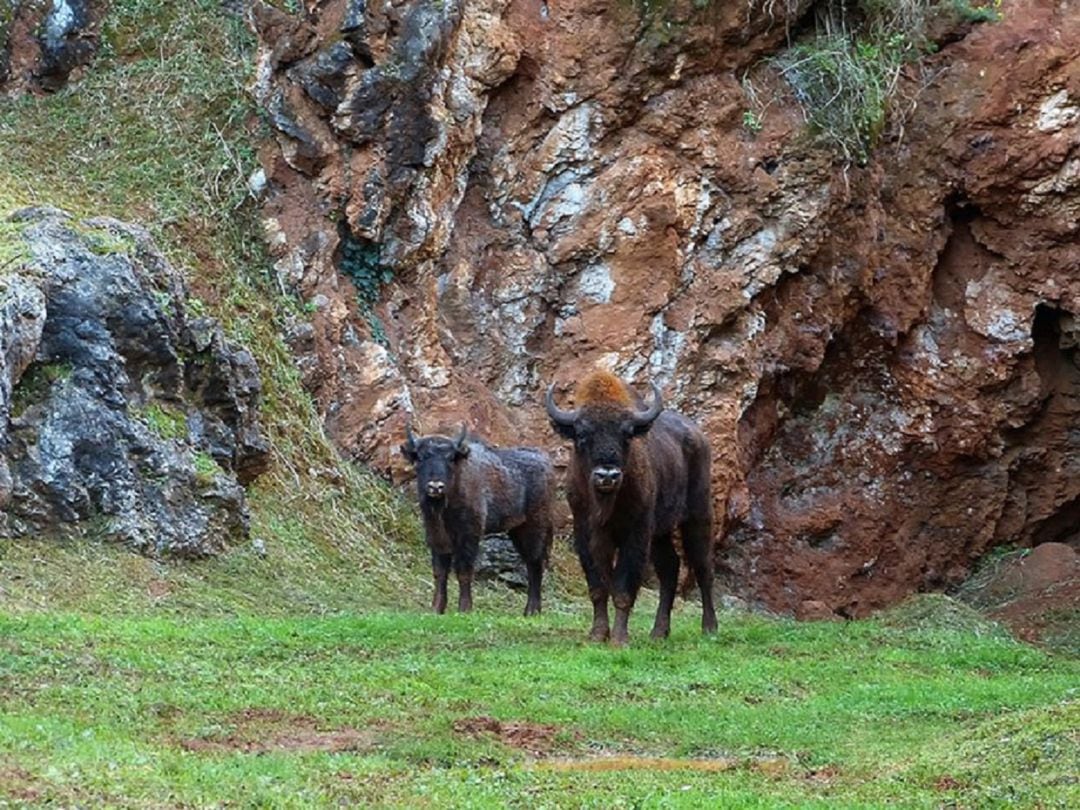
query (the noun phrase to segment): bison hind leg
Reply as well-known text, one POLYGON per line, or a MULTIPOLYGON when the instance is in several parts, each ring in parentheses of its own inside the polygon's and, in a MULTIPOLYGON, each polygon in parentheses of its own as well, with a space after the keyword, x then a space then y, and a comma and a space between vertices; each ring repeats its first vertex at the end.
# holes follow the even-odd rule
POLYGON ((524 616, 531 616, 541 613, 541 594, 544 565, 546 561, 553 532, 551 526, 538 526, 526 525, 510 532, 511 540, 525 563, 527 573, 528 593, 524 616))
POLYGON ((652 549, 653 562, 660 588, 660 596, 653 628, 651 634, 652 638, 667 638, 670 632, 670 619, 678 584, 679 560, 674 548, 671 533, 654 538, 652 549))
POLYGON ((713 596, 714 571, 712 530, 711 521, 687 521, 681 528, 684 550, 689 564, 699 584, 702 604, 702 632, 707 633, 716 632, 717 624, 713 596))

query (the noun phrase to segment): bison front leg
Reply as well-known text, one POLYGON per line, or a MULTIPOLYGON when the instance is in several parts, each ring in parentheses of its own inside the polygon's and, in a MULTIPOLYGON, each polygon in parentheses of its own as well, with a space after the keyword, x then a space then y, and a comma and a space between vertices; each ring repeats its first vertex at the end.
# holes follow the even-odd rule
POLYGON ((621 647, 629 642, 628 624, 630 615, 642 580, 648 552, 648 534, 644 537, 636 536, 628 538, 628 542, 618 549, 611 589, 615 608, 615 617, 611 640, 612 644, 621 647))
POLYGON ((652 557, 660 589, 659 601, 654 624, 651 634, 652 638, 667 638, 670 632, 670 618, 678 584, 679 560, 674 548, 671 535, 669 534, 655 538, 652 548, 652 557))
POLYGON ((447 585, 449 572, 451 565, 452 555, 432 551, 432 562, 434 585, 434 593, 432 603, 432 610, 439 615, 445 613, 447 602, 447 585))
POLYGON ((606 641, 610 636, 608 605, 609 590, 607 581, 610 575, 611 555, 603 555, 603 561, 597 561, 591 548, 591 536, 585 527, 587 518, 575 516, 574 521, 575 547, 586 579, 593 608, 593 618, 589 639, 593 641, 606 641))
POLYGON ((470 612, 473 608, 472 587, 476 558, 478 554, 479 536, 461 545, 454 555, 454 567, 459 587, 458 611, 464 613, 470 612))

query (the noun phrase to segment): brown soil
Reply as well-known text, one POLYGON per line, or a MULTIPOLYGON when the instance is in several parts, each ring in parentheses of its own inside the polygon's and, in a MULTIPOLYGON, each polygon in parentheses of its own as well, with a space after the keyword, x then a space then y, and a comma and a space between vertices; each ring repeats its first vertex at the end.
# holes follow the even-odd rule
POLYGON ((229 716, 226 723, 234 729, 227 735, 184 739, 179 741, 180 747, 190 751, 203 752, 241 751, 247 753, 265 753, 273 751, 304 752, 322 751, 331 752, 368 750, 374 743, 374 735, 369 731, 346 727, 327 729, 322 721, 307 715, 295 715, 274 709, 250 708, 229 716))
POLYGON ((558 726, 523 722, 504 722, 488 716, 480 716, 456 720, 452 728, 457 733, 475 737, 493 736, 505 745, 524 751, 536 757, 547 756, 556 746, 556 736, 561 730, 558 726))
POLYGON ((1075 653, 1080 653, 1080 578, 1050 588, 1041 593, 1024 597, 990 613, 991 617, 1006 624, 1019 639, 1036 644, 1054 641, 1056 646, 1066 647, 1075 653))
POLYGON ((553 759, 537 764, 538 769, 564 772, 599 772, 645 770, 654 772, 672 771, 722 772, 743 768, 751 769, 770 776, 779 775, 790 771, 791 762, 781 757, 767 757, 750 759, 733 757, 691 758, 678 758, 615 754, 575 759, 553 759))
POLYGON ((1046 643, 1080 652, 1080 555, 1069 545, 1051 542, 1041 544, 1030 551, 1014 554, 986 567, 964 585, 960 593, 961 598, 986 612, 990 617, 1006 624, 1019 639, 1031 643, 1046 643))
POLYGON ((32 774, 21 768, 0 766, 0 798, 6 798, 18 803, 24 802, 28 803, 35 802, 40 796, 40 792, 35 785, 35 780, 32 774))

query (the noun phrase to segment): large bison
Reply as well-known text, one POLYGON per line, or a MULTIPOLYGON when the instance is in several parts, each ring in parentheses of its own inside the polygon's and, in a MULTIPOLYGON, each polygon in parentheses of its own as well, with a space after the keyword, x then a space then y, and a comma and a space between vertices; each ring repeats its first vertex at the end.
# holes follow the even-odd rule
POLYGON ((562 411, 555 405, 552 384, 546 394, 546 408, 555 431, 575 443, 567 484, 567 497, 573 514, 575 546, 588 583, 594 611, 591 638, 625 645, 628 639, 627 623, 650 555, 660 584, 660 601, 651 636, 663 638, 670 633, 670 616, 678 584, 679 560, 672 534, 679 529, 685 556, 701 587, 703 632, 713 632, 717 627, 712 593, 713 573, 712 504, 710 494, 710 448, 702 431, 684 415, 664 410, 660 390, 652 383, 653 401, 649 408, 620 379, 607 372, 593 372, 580 383, 576 392, 576 411, 562 411), (610 631, 607 602, 610 593, 615 607, 614 631, 610 631))
POLYGON ((428 544, 431 551, 435 590, 432 607, 436 613, 445 613, 447 602, 447 579, 452 566, 459 583, 459 612, 472 610, 472 581, 480 539, 486 534, 506 531, 527 566, 528 596, 524 614, 529 616, 540 612, 542 574, 551 546, 553 534, 551 507, 555 479, 549 457, 539 449, 524 447, 498 449, 468 435, 465 425, 456 439, 435 435, 418 438, 406 427, 406 440, 399 448, 406 459, 415 465, 419 500, 428 544))

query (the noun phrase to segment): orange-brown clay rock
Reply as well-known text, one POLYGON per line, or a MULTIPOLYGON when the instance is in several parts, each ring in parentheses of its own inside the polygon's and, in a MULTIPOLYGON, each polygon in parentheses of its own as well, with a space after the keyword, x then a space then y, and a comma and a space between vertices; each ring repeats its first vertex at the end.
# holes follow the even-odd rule
POLYGON ((862 615, 918 589, 941 587, 965 577, 973 560, 998 543, 1076 542, 1080 507, 1080 324, 1080 9, 1072 2, 1021 0, 1004 4, 1002 21, 959 28, 942 37, 940 52, 905 73, 901 88, 906 120, 892 129, 866 167, 845 166, 807 141, 794 105, 781 99, 766 110, 760 133, 745 127, 747 70, 761 95, 785 90, 767 58, 812 18, 811 3, 717 3, 699 12, 683 1, 648 19, 620 0, 447 0, 443 3, 314 0, 296 17, 257 2, 252 16, 262 41, 256 88, 276 136, 261 152, 268 180, 267 231, 280 279, 308 302, 312 314, 290 330, 291 344, 334 438, 347 455, 401 477, 394 449, 407 419, 426 430, 463 421, 500 443, 541 443, 565 462, 566 451, 548 427, 540 397, 552 379, 566 408, 574 382, 595 365, 611 368, 645 391, 647 378, 660 382, 669 404, 699 419, 712 439, 722 572, 731 591, 775 610, 862 615), (366 283, 370 312, 345 271, 366 283))

